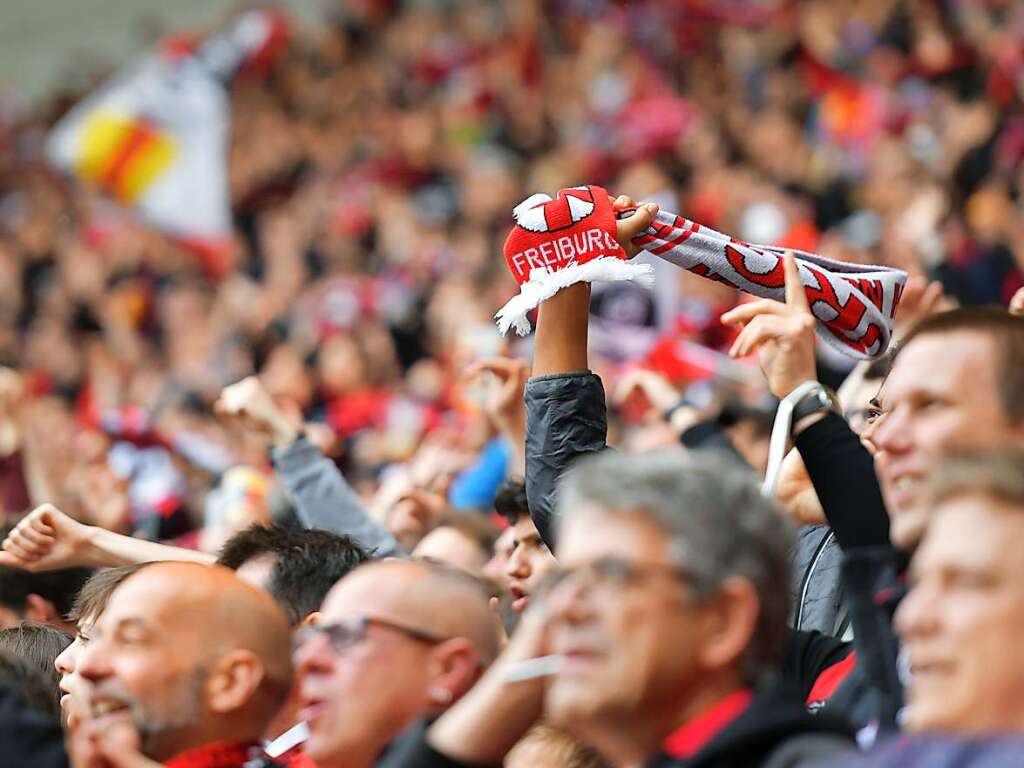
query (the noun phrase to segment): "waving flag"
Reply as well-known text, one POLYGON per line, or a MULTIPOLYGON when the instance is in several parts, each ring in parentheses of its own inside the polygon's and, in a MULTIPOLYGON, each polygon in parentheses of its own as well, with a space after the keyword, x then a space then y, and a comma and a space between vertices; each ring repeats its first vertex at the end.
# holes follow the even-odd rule
POLYGON ((51 163, 135 210, 150 224, 203 251, 225 247, 232 231, 226 164, 230 112, 225 84, 240 67, 265 58, 288 35, 282 16, 267 10, 241 13, 225 31, 209 38, 191 53, 153 53, 112 79, 78 105, 55 126, 48 139, 47 153, 51 163))

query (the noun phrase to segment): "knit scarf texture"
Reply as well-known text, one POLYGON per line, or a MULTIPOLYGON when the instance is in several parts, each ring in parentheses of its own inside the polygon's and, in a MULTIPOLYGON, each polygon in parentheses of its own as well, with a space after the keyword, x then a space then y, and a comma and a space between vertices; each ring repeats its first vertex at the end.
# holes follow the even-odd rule
MULTIPOLYGON (((614 210, 604 188, 589 185, 560 190, 554 199, 544 194, 534 194, 513 210, 516 223, 505 242, 504 256, 521 290, 495 315, 502 334, 513 328, 521 336, 530 332, 528 313, 562 289, 578 282, 633 281, 650 288, 654 279, 652 266, 631 261, 615 240, 616 218, 631 215, 632 210, 614 210)), ((908 276, 905 272, 889 267, 848 263, 793 249, 810 308, 817 322, 817 333, 824 342, 852 358, 869 359, 882 355, 889 345, 895 314, 908 276)), ((782 256, 787 250, 776 246, 749 244, 671 212, 659 211, 652 225, 633 241, 651 254, 705 278, 721 282, 755 297, 785 301, 785 281, 782 256)))

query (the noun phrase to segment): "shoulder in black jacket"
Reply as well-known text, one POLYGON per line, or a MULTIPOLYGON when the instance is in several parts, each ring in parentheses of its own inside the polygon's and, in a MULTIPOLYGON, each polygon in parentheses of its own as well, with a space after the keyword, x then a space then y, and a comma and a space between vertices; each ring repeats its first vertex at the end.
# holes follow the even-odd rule
POLYGON ((34 768, 67 768, 68 760, 65 751, 63 734, 58 724, 45 715, 28 707, 18 692, 7 685, 0 685, 0 766, 30 766, 34 768))
MULTIPOLYGON (((852 731, 844 722, 826 715, 811 715, 801 705, 799 699, 790 692, 777 688, 756 695, 746 710, 689 759, 679 759, 663 754, 655 756, 645 764, 650 768, 797 768, 816 763, 822 759, 855 753, 852 731)), ((421 725, 401 740, 401 746, 391 751, 386 759, 378 763, 378 768, 484 768, 456 760, 433 749, 426 741, 426 725, 421 725)))
POLYGON ((662 755, 648 762, 648 768, 789 768, 811 764, 825 758, 855 752, 853 733, 847 722, 833 715, 810 715, 792 689, 777 686, 757 694, 747 709, 690 759, 680 759, 662 755))

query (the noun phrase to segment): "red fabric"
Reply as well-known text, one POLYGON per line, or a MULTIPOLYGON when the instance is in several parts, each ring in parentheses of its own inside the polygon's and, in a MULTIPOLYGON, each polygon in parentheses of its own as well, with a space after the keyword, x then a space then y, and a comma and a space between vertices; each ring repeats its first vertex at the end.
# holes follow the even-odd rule
POLYGON ((254 755, 259 755, 259 749, 252 743, 226 742, 216 742, 181 753, 165 763, 165 768, 243 768, 244 764, 254 755))
POLYGON ((286 768, 318 768, 313 761, 303 750, 303 745, 301 744, 273 759, 286 768))
POLYGON ((748 708, 753 697, 752 690, 744 689, 728 696, 676 730, 663 743, 663 751, 672 758, 683 760, 691 758, 707 745, 712 739, 733 722, 748 708))
POLYGON ((329 404, 327 410, 327 421, 340 438, 345 438, 361 430, 384 423, 391 395, 384 390, 372 389, 364 389, 333 400, 329 404))
POLYGON ((852 651, 846 658, 823 671, 816 680, 806 701, 807 705, 828 700, 854 668, 856 661, 856 652, 852 651))
POLYGON ((616 221, 614 212, 605 188, 590 185, 585 187, 561 189, 553 200, 544 195, 535 195, 515 208, 516 224, 505 241, 504 254, 509 268, 518 284, 526 283, 533 268, 547 268, 555 272, 573 264, 584 264, 600 257, 612 257, 626 260, 627 256, 616 240, 616 221))

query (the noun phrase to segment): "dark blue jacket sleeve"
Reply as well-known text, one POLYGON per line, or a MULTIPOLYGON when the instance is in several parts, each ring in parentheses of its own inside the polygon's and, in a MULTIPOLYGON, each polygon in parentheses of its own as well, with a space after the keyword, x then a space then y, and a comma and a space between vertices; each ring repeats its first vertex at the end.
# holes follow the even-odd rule
POLYGON ((525 394, 527 414, 526 463, 525 485, 531 516, 545 544, 554 552, 557 527, 555 517, 556 488, 559 478, 578 457, 606 449, 607 415, 603 386, 599 377, 589 371, 531 378, 527 384, 525 394))

